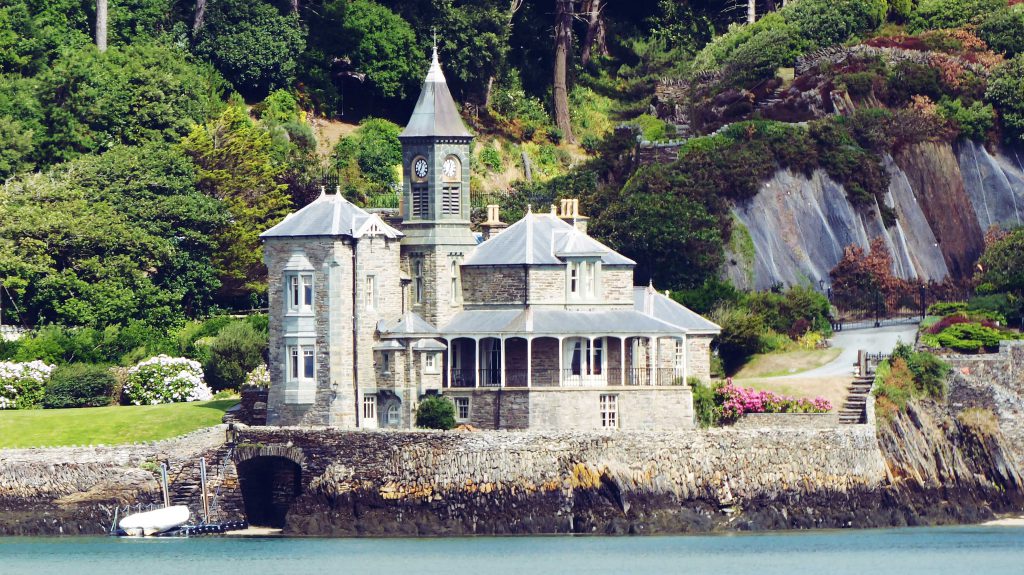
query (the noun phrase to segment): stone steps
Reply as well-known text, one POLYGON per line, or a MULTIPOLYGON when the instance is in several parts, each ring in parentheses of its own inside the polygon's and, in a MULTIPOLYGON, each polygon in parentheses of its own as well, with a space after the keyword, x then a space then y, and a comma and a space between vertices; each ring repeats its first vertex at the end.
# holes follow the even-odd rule
POLYGON ((866 422, 866 408, 868 396, 870 395, 874 380, 874 376, 856 376, 847 388, 847 395, 840 409, 838 410, 839 420, 841 424, 862 424, 866 422))

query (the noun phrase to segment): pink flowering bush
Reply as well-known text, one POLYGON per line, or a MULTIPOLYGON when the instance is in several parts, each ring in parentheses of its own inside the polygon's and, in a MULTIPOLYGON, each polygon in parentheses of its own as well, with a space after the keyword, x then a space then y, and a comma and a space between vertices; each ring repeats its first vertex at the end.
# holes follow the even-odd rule
POLYGON ((762 391, 735 386, 731 382, 722 385, 716 389, 716 399, 721 403, 721 422, 734 422, 745 413, 824 413, 833 409, 830 401, 822 397, 817 397, 813 399, 788 397, 769 391, 762 391))

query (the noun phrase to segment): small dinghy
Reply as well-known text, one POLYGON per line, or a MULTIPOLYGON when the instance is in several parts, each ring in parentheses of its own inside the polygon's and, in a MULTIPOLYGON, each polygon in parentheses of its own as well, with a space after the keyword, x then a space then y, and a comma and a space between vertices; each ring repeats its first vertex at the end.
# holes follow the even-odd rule
POLYGON ((151 536, 177 528, 187 523, 190 517, 189 507, 182 505, 176 505, 133 514, 126 516, 118 523, 118 527, 130 536, 151 536))

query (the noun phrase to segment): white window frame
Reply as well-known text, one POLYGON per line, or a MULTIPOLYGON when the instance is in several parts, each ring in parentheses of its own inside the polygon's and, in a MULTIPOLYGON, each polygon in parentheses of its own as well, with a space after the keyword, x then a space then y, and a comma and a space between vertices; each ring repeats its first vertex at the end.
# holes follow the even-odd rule
POLYGON ((400 425, 401 421, 400 405, 398 403, 392 402, 388 407, 386 411, 386 424, 389 426, 396 426, 400 425))
POLYGON ((575 297, 579 297, 580 293, 580 263, 574 261, 569 263, 569 291, 571 296, 575 297))
POLYGON ((471 402, 469 396, 457 396, 452 398, 455 406, 455 419, 459 422, 466 422, 470 420, 471 414, 471 402), (464 407, 465 416, 462 415, 464 407))
POLYGON ((424 353, 424 365, 423 372, 426 374, 435 374, 440 373, 438 357, 439 354, 435 352, 424 353))
POLYGON ((375 274, 367 274, 364 289, 364 310, 372 311, 378 308, 377 294, 377 278, 375 274))
POLYGON ((376 395, 364 395, 362 405, 362 420, 365 422, 373 421, 374 423, 377 419, 377 399, 376 395))
POLYGON ((619 425, 617 394, 600 394, 599 399, 599 407, 601 424, 601 428, 606 429, 618 429, 619 425))
POLYGON ((286 311, 290 314, 309 314, 313 312, 313 304, 315 296, 315 281, 313 272, 289 272, 284 275, 284 279, 286 296, 286 311))
POLYGON ((313 403, 316 389, 317 365, 317 347, 312 340, 293 340, 287 342, 285 348, 285 403, 313 403))

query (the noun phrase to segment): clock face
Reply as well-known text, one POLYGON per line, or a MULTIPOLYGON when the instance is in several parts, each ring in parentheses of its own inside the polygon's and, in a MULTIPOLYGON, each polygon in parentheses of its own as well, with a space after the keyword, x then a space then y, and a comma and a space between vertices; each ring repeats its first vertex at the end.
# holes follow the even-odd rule
POLYGON ((425 178, 428 172, 428 165, 426 160, 422 158, 418 158, 414 163, 414 171, 415 175, 419 178, 425 178))
POLYGON ((442 167, 442 172, 446 179, 455 179, 458 169, 457 161, 454 157, 449 157, 444 160, 442 167))

